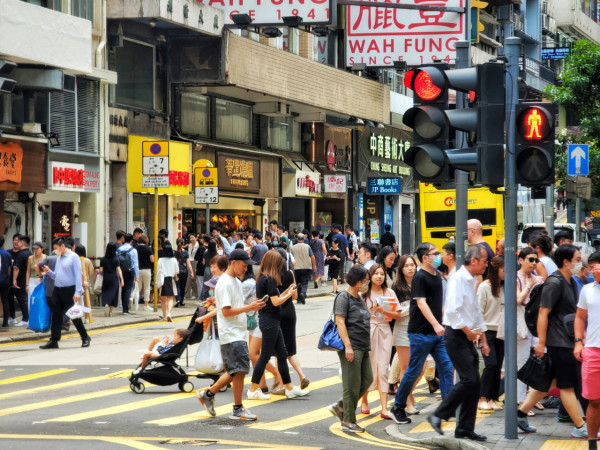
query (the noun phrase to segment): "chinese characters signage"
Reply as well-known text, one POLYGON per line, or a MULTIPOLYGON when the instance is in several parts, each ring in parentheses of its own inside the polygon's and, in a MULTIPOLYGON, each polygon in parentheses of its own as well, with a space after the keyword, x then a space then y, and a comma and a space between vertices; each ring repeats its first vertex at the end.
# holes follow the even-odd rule
POLYGON ((346 193, 346 175, 341 176, 335 175, 325 175, 324 178, 325 193, 346 193))
POLYGON ((19 144, 10 141, 5 143, 0 143, 0 181, 8 181, 16 183, 21 183, 22 170, 23 150, 19 144))
POLYGON ((367 194, 373 195, 392 194, 401 194, 401 178, 368 178, 367 183, 367 194))
POLYGON ((296 195, 306 197, 321 197, 320 173, 316 172, 304 171, 296 170, 296 195))
POLYGON ((374 133, 371 133, 369 139, 369 150, 371 155, 374 160, 371 161, 369 166, 372 171, 392 174, 397 175, 410 175, 410 169, 406 166, 398 165, 403 160, 405 151, 410 147, 410 142, 400 140, 397 138, 374 133), (383 159, 383 161, 377 161, 376 158, 383 159))
POLYGON ((75 164, 59 162, 51 162, 51 172, 50 176, 51 182, 51 188, 55 190, 74 191, 83 192, 85 184, 85 166, 82 164, 75 164))
POLYGON ((259 191, 260 187, 260 160, 252 158, 241 158, 237 156, 229 155, 218 155, 217 163, 218 169, 219 187, 223 189, 242 191, 259 191))
POLYGON ((60 202, 52 202, 51 213, 52 218, 51 227, 52 239, 59 237, 67 237, 72 236, 73 205, 74 203, 60 202))
MULTIPOLYGON (((357 63, 366 63, 369 67, 392 66, 394 61, 406 61, 408 65, 417 65, 442 60, 449 63, 456 58, 455 42, 465 37, 464 25, 462 15, 457 12, 400 9, 396 8, 378 8, 363 6, 347 6, 347 38, 346 43, 347 67, 357 63)), ((401 3, 428 6, 465 7, 465 0, 408 0, 401 3)))

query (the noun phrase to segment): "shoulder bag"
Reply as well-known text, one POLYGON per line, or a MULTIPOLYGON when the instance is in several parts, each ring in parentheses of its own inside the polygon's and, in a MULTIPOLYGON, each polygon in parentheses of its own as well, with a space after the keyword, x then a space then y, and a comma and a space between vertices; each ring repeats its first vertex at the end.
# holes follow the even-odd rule
POLYGON ((321 350, 340 351, 344 350, 344 345, 340 337, 335 320, 335 303, 337 299, 337 295, 334 300, 333 311, 325 325, 317 347, 321 350))

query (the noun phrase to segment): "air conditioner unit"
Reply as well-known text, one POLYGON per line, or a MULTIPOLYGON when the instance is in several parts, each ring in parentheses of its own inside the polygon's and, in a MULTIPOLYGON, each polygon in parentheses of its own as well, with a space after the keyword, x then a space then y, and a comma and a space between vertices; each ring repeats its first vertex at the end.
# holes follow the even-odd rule
POLYGON ((253 108, 253 113, 257 114, 261 114, 267 116, 291 116, 291 109, 290 105, 280 102, 262 102, 260 103, 256 103, 253 108))
POLYGON ((549 29, 550 27, 550 18, 548 15, 544 14, 543 16, 542 14, 542 27, 546 29, 549 29))

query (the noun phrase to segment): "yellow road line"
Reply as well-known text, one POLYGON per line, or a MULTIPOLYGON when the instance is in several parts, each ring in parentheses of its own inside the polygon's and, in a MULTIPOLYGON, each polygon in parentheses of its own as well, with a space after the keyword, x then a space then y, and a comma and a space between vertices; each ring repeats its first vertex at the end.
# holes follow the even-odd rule
MULTIPOLYGON (((409 433, 435 432, 427 420, 418 425, 408 431, 409 433)), ((486 411, 478 410, 475 423, 477 424, 496 411, 486 411)), ((456 428, 456 421, 449 422, 445 421, 442 421, 442 431, 454 431, 456 428)))
POLYGON ((96 377, 83 378, 75 379, 70 381, 43 386, 1 394, 0 395, 0 400, 15 397, 43 392, 52 390, 56 390, 64 388, 69 388, 77 385, 90 384, 94 382, 100 381, 113 378, 126 378, 130 376, 132 370, 127 370, 123 371, 120 371, 96 377))
POLYGON ((572 439, 568 440, 548 440, 541 446, 539 450, 587 450, 589 446, 587 440, 575 440, 572 439))
MULTIPOLYGON (((88 335, 97 335, 115 331, 119 331, 143 327, 151 325, 166 323, 161 320, 156 320, 125 325, 92 330, 88 331, 88 335)), ((47 338, 37 339, 19 341, 15 341, 3 343, 0 344, 0 348, 17 346, 22 345, 46 342, 47 338)), ((73 334, 63 335, 60 340, 65 340, 77 338, 81 338, 77 332, 73 334)), ((178 322, 189 321, 191 316, 191 315, 174 318, 173 318, 172 322, 178 322)))
POLYGON ((121 387, 100 391, 98 391, 50 400, 26 404, 8 408, 0 409, 0 416, 5 416, 13 414, 37 410, 39 409, 72 403, 80 401, 88 400, 120 393, 127 391, 129 387, 121 387))
MULTIPOLYGON (((166 426, 167 425, 177 425, 193 421, 209 418, 211 417, 201 404, 198 402, 198 407, 203 409, 193 413, 179 416, 162 418, 145 422, 146 423, 166 426)), ((338 376, 328 377, 311 383, 310 390, 312 392, 319 389, 342 383, 338 376)), ((272 394, 270 400, 259 400, 247 401, 246 405, 251 409, 255 406, 259 406, 270 403, 286 399, 286 396, 273 396, 272 394)), ((217 416, 228 414, 232 411, 233 403, 230 403, 214 408, 217 416)))
POLYGON ((99 441, 114 442, 142 449, 143 448, 159 448, 164 449, 164 446, 160 447, 140 447, 134 446, 135 442, 164 442, 183 443, 187 442, 198 445, 232 445, 236 448, 241 448, 248 447, 257 450, 262 448, 267 449, 319 450, 319 447, 302 447, 295 445, 247 442, 216 438, 212 439, 204 437, 200 438, 147 437, 94 436, 78 435, 38 435, 16 434, 0 434, 0 440, 12 439, 33 440, 31 439, 46 440, 73 441, 99 441))
MULTIPOLYGON (((52 419, 45 420, 45 422, 75 422, 92 418, 100 417, 128 412, 158 405, 188 398, 194 395, 193 393, 181 393, 172 394, 124 404, 112 407, 103 408, 82 413, 78 413, 64 416, 52 419)), ((127 388, 121 388, 124 391, 129 389, 127 388)))
MULTIPOLYGON (((360 437, 366 433, 354 434, 348 434, 342 431, 338 422, 336 422, 329 427, 330 432, 337 436, 354 441, 361 443, 362 446, 371 445, 388 448, 417 450, 422 448, 412 444, 408 445, 395 441, 388 441, 380 440, 370 435, 369 436, 376 440, 367 439, 360 437)), ((425 450, 424 446, 422 449, 425 450)))
POLYGON ((99 439, 105 442, 117 444, 133 448, 140 450, 153 450, 164 449, 164 447, 154 445, 140 441, 123 438, 116 437, 110 438, 103 437, 99 439))
POLYGON ((37 379, 51 376, 71 372, 76 369, 55 369, 52 370, 30 374, 11 378, 0 380, 0 385, 5 385, 27 381, 35 380, 37 379))

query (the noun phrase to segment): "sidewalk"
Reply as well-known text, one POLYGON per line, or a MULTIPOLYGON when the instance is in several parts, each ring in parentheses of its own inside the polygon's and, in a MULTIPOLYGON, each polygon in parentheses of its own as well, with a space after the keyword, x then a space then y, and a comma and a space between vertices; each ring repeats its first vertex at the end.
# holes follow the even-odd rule
MULTIPOLYGON (((160 303, 157 312, 149 311, 145 311, 142 303, 136 312, 133 308, 130 311, 132 315, 123 315, 120 307, 115 309, 113 313, 113 317, 104 317, 104 307, 93 307, 92 311, 93 323, 85 324, 86 330, 91 330, 114 327, 146 322, 158 321, 161 314, 160 303)), ((16 327, 12 325, 8 328, 0 328, 0 344, 3 343, 35 339, 33 340, 49 338, 51 332, 41 333, 36 333, 24 327, 16 327)), ((183 317, 187 316, 191 317, 198 305, 198 301, 185 299, 185 307, 173 308, 172 315, 173 318, 183 317)), ((330 281, 324 286, 320 286, 315 290, 313 281, 310 281, 307 293, 307 298, 323 297, 329 295, 333 300, 333 295, 330 295, 332 289, 330 281)), ((63 335, 77 333, 76 329, 72 326, 68 334, 63 331, 63 335)), ((346 285, 337 285, 340 291, 345 289, 346 285)), ((17 320, 20 320, 20 312, 17 307, 17 320)))

